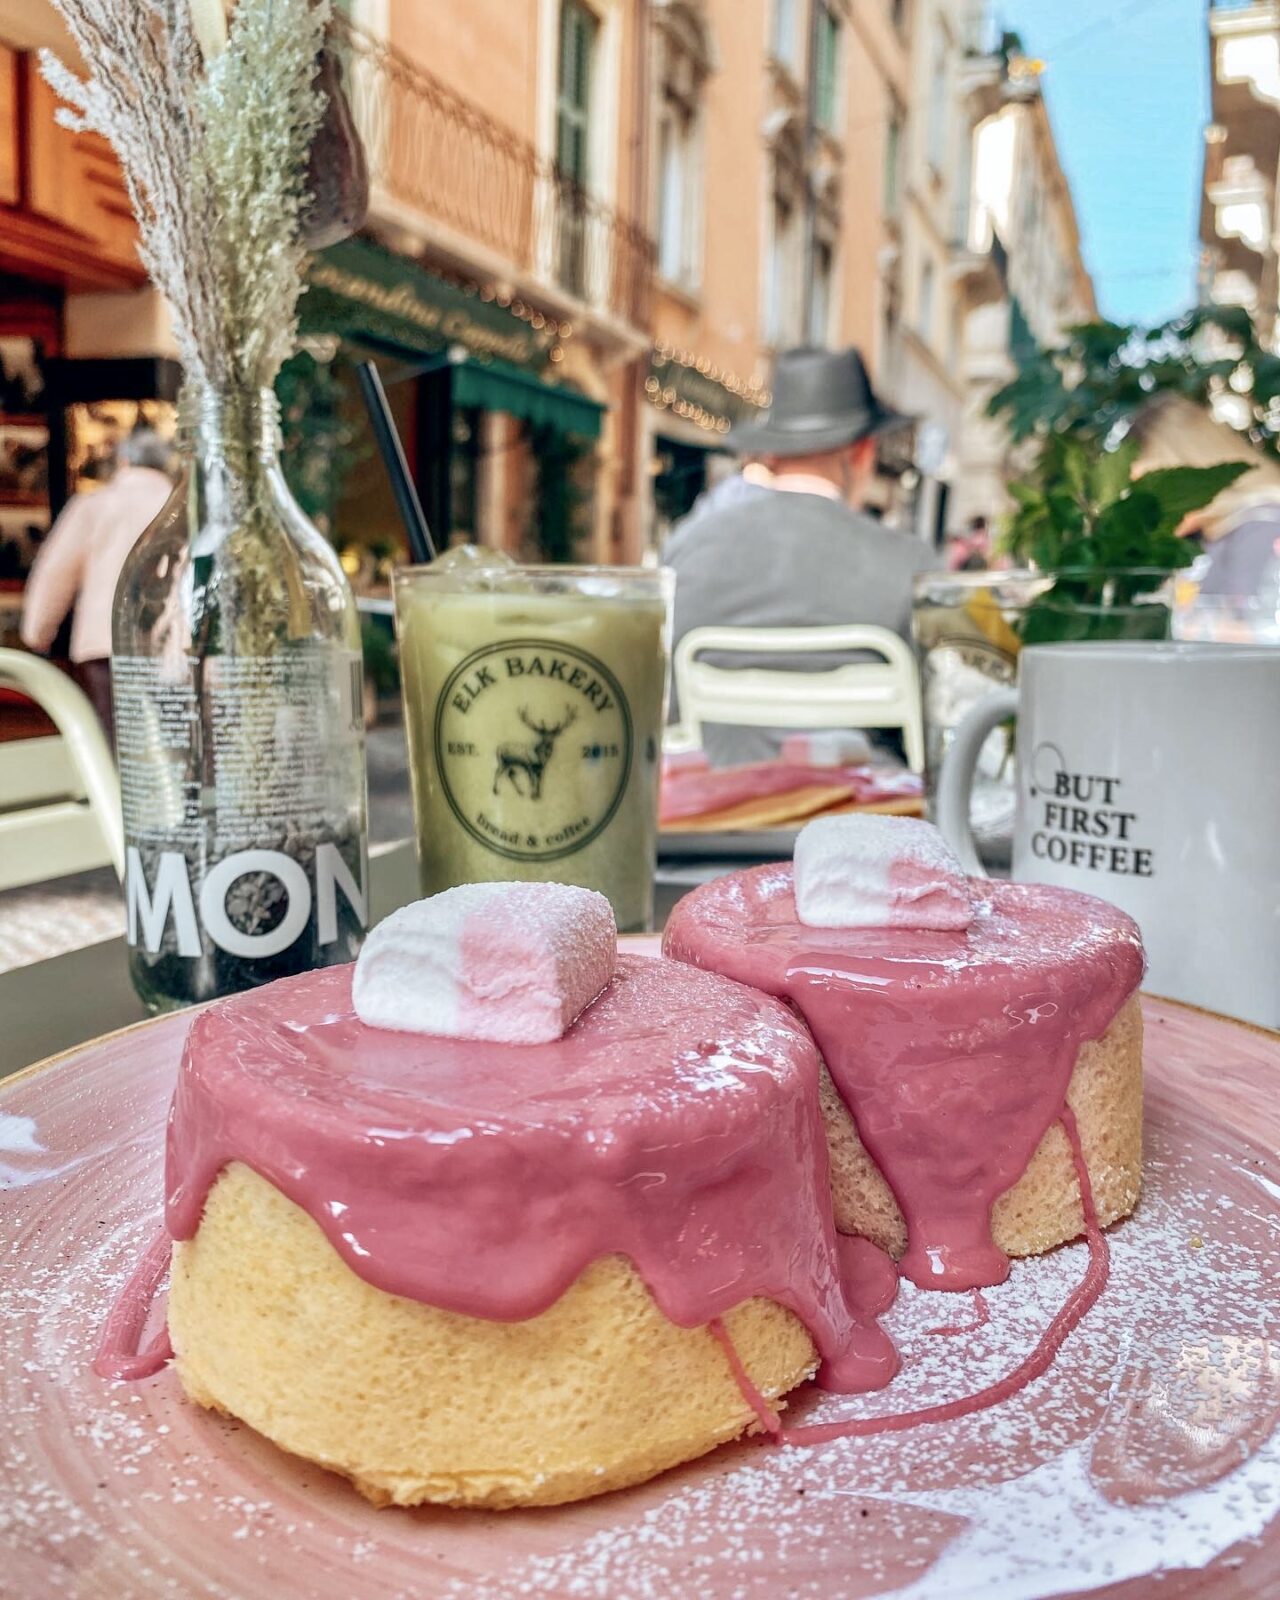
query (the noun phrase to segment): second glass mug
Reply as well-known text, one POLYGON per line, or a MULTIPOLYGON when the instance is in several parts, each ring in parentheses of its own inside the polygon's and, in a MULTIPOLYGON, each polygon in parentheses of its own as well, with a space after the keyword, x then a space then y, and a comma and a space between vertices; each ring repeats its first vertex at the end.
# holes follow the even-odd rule
POLYGON ((673 574, 661 569, 562 566, 493 568, 478 573, 427 566, 400 568, 393 579, 422 892, 429 895, 462 883, 490 881, 562 881, 596 889, 611 899, 620 932, 643 931, 651 924, 663 724, 666 712, 673 574))

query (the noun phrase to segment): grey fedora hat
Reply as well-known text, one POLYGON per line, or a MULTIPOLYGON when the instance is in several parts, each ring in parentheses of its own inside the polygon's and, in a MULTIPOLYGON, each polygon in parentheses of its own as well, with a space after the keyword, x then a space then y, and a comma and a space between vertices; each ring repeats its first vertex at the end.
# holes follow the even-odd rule
POLYGON ((750 455, 800 456, 826 452, 894 427, 908 425, 913 419, 884 405, 874 393, 861 355, 853 347, 838 352, 804 346, 778 353, 772 379, 772 404, 768 411, 731 429, 725 441, 739 453, 750 455))

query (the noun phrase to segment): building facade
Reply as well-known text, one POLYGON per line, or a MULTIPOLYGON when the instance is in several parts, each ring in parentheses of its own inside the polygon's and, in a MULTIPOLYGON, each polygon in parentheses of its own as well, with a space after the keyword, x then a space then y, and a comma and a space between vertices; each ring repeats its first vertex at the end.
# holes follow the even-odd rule
POLYGON ((874 371, 880 361, 885 298, 894 278, 885 254, 893 239, 894 177, 888 166, 907 93, 907 7, 883 0, 657 0, 652 13, 654 60, 649 219, 657 243, 652 367, 645 384, 647 446, 654 489, 651 538, 655 544, 706 483, 731 422, 766 401, 769 364, 776 350, 800 343, 859 346, 874 371))
POLYGON ((1275 0, 1212 0, 1207 18, 1212 120, 1206 128, 1199 232, 1201 244, 1200 298, 1211 303, 1242 306, 1254 315, 1263 342, 1275 343, 1278 291, 1277 260, 1277 182, 1280 169, 1280 4, 1275 0))
MULTIPOLYGON (((365 235, 314 261, 303 321, 315 347, 336 334, 352 352, 377 351, 407 438, 429 519, 442 540, 479 539, 526 557, 622 561, 639 550, 645 482, 636 423, 649 342, 653 246, 643 225, 648 85, 639 7, 630 0, 483 0, 449 8, 449 25, 426 28, 415 0, 350 0, 340 34, 352 100, 374 180, 365 235)), ((387 506, 367 463, 348 498, 352 504, 376 504, 380 525, 387 506)))
POLYGON ((961 370, 964 393, 952 527, 961 529, 977 516, 992 520, 1009 507, 1006 485, 1015 467, 1005 426, 986 414, 990 397, 1014 377, 1021 362, 1039 348, 1056 346, 1065 328, 1097 318, 1093 284, 1083 258, 1077 216, 1036 72, 1008 47, 993 99, 997 107, 981 121, 974 134, 965 280, 967 292, 961 370))
MULTIPOLYGON (((876 510, 907 532, 932 541, 995 498, 1000 450, 979 422, 980 398, 1007 369, 1024 321, 1037 336, 1093 304, 1044 107, 1010 102, 1007 62, 986 36, 982 0, 437 0, 428 28, 421 0, 340 0, 335 39, 371 173, 371 211, 361 235, 314 256, 301 312, 305 351, 289 374, 288 415, 313 420, 332 483, 327 502, 307 506, 345 552, 358 581, 376 581, 404 548, 389 488, 366 439, 353 363, 377 359, 438 541, 480 540, 525 558, 636 561, 660 546, 666 530, 728 461, 724 442, 733 423, 764 405, 775 351, 801 342, 859 346, 885 397, 918 419, 913 438, 887 445, 876 510), (1005 199, 975 189, 974 153, 1004 141, 1014 150, 1005 199)), ((173 355, 161 306, 142 281, 126 206, 106 146, 57 130, 30 49, 65 42, 49 0, 0 0, 0 238, 0 273, 29 272, 35 306, 55 296, 57 353, 156 364, 173 355), (24 116, 39 127, 20 150, 3 138, 24 116)))
POLYGON ((935 545, 954 524, 953 497, 957 489, 966 394, 963 373, 963 343, 971 292, 968 244, 973 130, 990 105, 1000 63, 989 48, 984 6, 975 0, 915 0, 911 9, 908 96, 902 139, 896 291, 886 305, 883 373, 897 406, 918 418, 913 465, 918 478, 911 517, 916 534, 935 545))

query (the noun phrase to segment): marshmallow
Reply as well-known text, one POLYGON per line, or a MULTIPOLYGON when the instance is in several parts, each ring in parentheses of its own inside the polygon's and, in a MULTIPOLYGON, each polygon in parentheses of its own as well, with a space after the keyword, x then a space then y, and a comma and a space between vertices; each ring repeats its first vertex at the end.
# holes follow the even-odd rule
POLYGON ((973 922, 975 910, 965 871, 934 826, 920 820, 889 816, 842 815, 815 819, 801 830, 795 847, 794 878, 797 916, 801 923, 818 927, 903 927, 921 929, 962 930, 973 922))
POLYGON ((611 981, 616 963, 617 930, 609 900, 594 891, 552 883, 497 883, 460 886, 405 906, 376 926, 368 935, 356 965, 352 988, 355 1012, 369 1027, 512 1044, 537 1044, 557 1040, 611 981))

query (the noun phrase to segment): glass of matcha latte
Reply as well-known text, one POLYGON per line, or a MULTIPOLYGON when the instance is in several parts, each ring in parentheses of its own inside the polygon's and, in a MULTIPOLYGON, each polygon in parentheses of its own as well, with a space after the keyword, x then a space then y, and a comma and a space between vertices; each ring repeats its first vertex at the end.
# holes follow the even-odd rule
POLYGON ((516 565, 500 555, 452 551, 435 564, 397 570, 394 591, 422 891, 427 895, 463 883, 503 880, 558 881, 594 888, 610 898, 620 931, 643 931, 651 922, 662 734, 665 719, 673 574, 660 569, 516 565))

